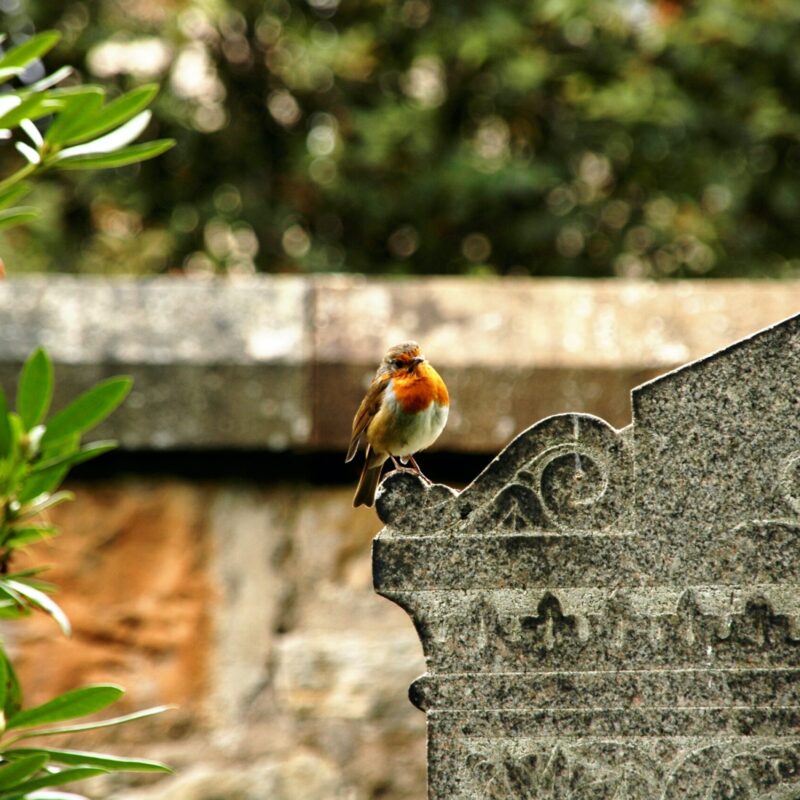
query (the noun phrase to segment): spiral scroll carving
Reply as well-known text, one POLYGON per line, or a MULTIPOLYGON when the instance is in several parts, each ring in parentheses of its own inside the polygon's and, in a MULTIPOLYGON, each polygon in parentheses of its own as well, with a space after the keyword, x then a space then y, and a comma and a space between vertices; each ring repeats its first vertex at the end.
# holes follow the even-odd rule
POLYGON ((459 511, 460 528, 466 532, 482 532, 531 529, 604 531, 614 524, 621 525, 621 519, 629 505, 632 477, 632 462, 625 436, 598 418, 579 414, 568 414, 548 418, 521 434, 471 486, 464 490, 456 502, 459 511))

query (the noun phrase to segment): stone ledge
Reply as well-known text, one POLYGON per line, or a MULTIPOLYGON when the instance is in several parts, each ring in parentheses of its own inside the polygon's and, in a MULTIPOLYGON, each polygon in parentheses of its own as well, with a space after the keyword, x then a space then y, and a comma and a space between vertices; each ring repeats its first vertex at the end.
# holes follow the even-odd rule
POLYGON ((352 414, 387 344, 415 337, 446 379, 453 399, 451 420, 437 447, 454 451, 495 452, 516 433, 546 415, 567 411, 593 413, 620 427, 628 423, 630 388, 796 312, 800 304, 800 282, 708 281, 661 283, 544 279, 367 279, 357 276, 263 276, 240 280, 194 281, 173 278, 117 279, 46 275, 0 281, 0 382, 9 392, 22 359, 33 347, 44 343, 55 358, 60 389, 57 404, 103 376, 123 372, 133 375, 137 384, 128 402, 101 431, 132 449, 340 449, 346 446, 352 414))

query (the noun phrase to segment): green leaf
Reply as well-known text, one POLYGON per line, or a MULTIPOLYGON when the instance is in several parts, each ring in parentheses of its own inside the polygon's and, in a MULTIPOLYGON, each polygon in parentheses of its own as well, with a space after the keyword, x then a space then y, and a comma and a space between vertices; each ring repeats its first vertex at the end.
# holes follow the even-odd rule
POLYGON ((5 789, 16 785, 24 781, 42 769, 50 758, 45 754, 39 754, 34 751, 29 751, 31 753, 1 768, 0 769, 0 789, 5 789))
POLYGON ((127 375, 108 379, 98 384, 80 396, 50 419, 42 439, 42 447, 76 433, 82 433, 98 424, 120 405, 130 391, 132 380, 127 375))
POLYGON ((99 456, 116 448, 119 444, 114 440, 100 440, 89 444, 76 451, 64 455, 51 458, 36 464, 31 471, 31 475, 39 473, 52 471, 55 467, 73 466, 84 462, 99 456))
POLYGON ((60 607, 49 595, 37 588, 26 583, 6 578, 3 582, 7 589, 12 589, 24 597, 32 604, 49 614, 60 627, 65 636, 71 635, 71 626, 69 620, 64 612, 60 607))
POLYGON ((0 459, 8 457, 12 450, 13 440, 13 434, 8 414, 9 412, 7 402, 4 393, 0 387, 0 459))
POLYGON ((72 66, 63 66, 55 72, 42 78, 26 87, 26 91, 37 93, 42 92, 56 85, 69 76, 75 71, 72 66))
POLYGON ((104 92, 99 86, 87 86, 69 94, 64 93, 59 96, 64 102, 64 107, 56 117, 45 134, 45 141, 52 146, 61 146, 72 136, 74 131, 80 128, 87 116, 91 116, 99 109, 102 104, 104 92))
POLYGON ((12 67, 8 68, 0 68, 0 82, 4 82, 11 78, 16 77, 24 71, 22 67, 12 67))
MULTIPOLYGON (((36 472, 32 470, 23 480, 21 487, 18 489, 17 498, 23 506, 44 494, 49 494, 55 491, 65 478, 70 468, 69 463, 36 472)), ((74 434, 49 445, 40 441, 41 463, 53 462, 61 458, 70 456, 79 452, 78 447, 80 438, 79 434, 74 434)))
POLYGON ((0 59, 0 69, 25 67, 31 62, 39 58, 54 47, 60 40, 61 34, 55 31, 46 31, 35 35, 18 45, 8 50, 0 59))
POLYGON ((17 549, 44 539, 50 538, 58 534, 58 529, 51 525, 44 525, 40 526, 28 526, 20 528, 13 528, 10 535, 5 539, 4 546, 11 549, 17 549))
MULTIPOLYGON (((4 655, 0 657, 0 710, 5 707, 9 689, 8 663, 4 655)), ((0 734, 5 730, 5 717, 4 714, 0 716, 0 734)))
POLYGON ((20 377, 17 392, 17 411, 23 423, 25 430, 29 431, 43 419, 49 408, 53 391, 53 368, 51 360, 43 348, 37 348, 28 358, 23 367, 20 377))
POLYGON ((5 698, 3 706, 3 712, 4 722, 3 729, 5 729, 5 720, 17 713, 22 705, 22 693, 18 678, 12 664, 4 650, 0 649, 0 658, 4 664, 3 670, 5 674, 4 688, 5 698))
POLYGON ((74 499, 74 493, 67 491, 61 491, 54 494, 43 496, 23 509, 17 519, 22 520, 29 519, 36 516, 46 510, 62 503, 70 501, 74 499))
POLYGON ((0 119, 0 128, 15 128, 25 119, 34 120, 55 112, 63 108, 63 103, 53 99, 47 95, 30 94, 25 96, 21 103, 11 110, 7 111, 0 119))
POLYGON ((125 123, 148 106, 158 92, 158 84, 149 84, 137 88, 115 99, 99 110, 92 116, 83 120, 82 124, 74 128, 69 138, 61 143, 68 144, 90 140, 125 123))
POLYGON ((0 96, 0 120, 6 114, 17 108, 22 102, 22 101, 18 94, 14 92, 6 92, 0 96))
POLYGON ((122 148, 113 152, 94 155, 81 155, 70 157, 58 162, 59 167, 63 169, 78 169, 111 168, 124 166, 157 157, 174 146, 176 142, 172 139, 163 139, 122 148))
POLYGON ((29 738, 44 736, 76 733, 124 724, 162 713, 173 708, 173 706, 158 706, 130 714, 89 723, 81 723, 73 725, 41 729, 20 733, 13 741, 29 738))
POLYGON ((0 800, 15 800, 41 788, 66 784, 102 774, 107 774, 108 771, 97 767, 79 767, 67 769, 23 782, 6 791, 0 792, 0 800))
POLYGON ((172 773, 172 769, 161 762, 144 759, 127 758, 95 753, 72 750, 41 748, 20 748, 4 751, 3 756, 10 759, 15 759, 19 756, 25 757, 39 753, 46 753, 50 761, 58 763, 76 766, 82 765, 102 767, 111 771, 126 771, 159 772, 172 773))
MULTIPOLYGON (((50 495, 63 481, 69 470, 69 466, 64 466, 29 476, 24 480, 22 487, 18 492, 18 501, 24 505, 44 495, 50 495)), ((25 513, 22 519, 33 517, 44 508, 31 513, 25 513)), ((58 502, 64 502, 73 498, 60 496, 58 502)))
POLYGON ((10 186, 0 193, 0 208, 5 208, 13 205, 29 192, 31 188, 30 183, 23 182, 10 186))
POLYGON ((78 157, 93 156, 117 152, 131 144, 143 133, 152 117, 152 111, 145 110, 110 132, 93 140, 65 148, 54 155, 50 161, 60 162, 78 157))
POLYGON ((80 688, 67 692, 39 706, 19 712, 11 717, 7 722, 7 730, 18 728, 28 728, 39 725, 62 721, 92 714, 104 709, 118 700, 125 693, 121 687, 111 684, 99 684, 80 688))
POLYGON ((0 230, 9 228, 17 225, 26 223, 31 221, 38 217, 39 213, 38 208, 29 206, 19 206, 21 207, 12 208, 0 211, 0 230))
POLYGON ((0 619, 13 620, 24 618, 32 615, 32 611, 30 608, 20 606, 12 601, 2 600, 0 603, 0 619))

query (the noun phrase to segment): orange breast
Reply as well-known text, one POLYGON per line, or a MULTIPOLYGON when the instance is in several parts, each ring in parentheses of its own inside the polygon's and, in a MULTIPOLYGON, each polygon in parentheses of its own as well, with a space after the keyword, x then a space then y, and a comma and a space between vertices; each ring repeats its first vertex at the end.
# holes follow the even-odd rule
POLYGON ((449 401, 448 393, 444 382, 435 370, 428 363, 422 363, 413 374, 404 374, 394 377, 392 386, 396 397, 404 413, 416 413, 429 407, 432 402, 442 405, 447 405, 449 401))

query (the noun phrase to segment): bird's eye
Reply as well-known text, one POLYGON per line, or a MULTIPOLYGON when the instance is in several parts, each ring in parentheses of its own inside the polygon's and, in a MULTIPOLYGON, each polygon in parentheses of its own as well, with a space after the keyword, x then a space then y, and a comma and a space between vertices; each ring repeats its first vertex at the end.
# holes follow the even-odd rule
POLYGON ((392 367, 394 370, 398 370, 402 368, 404 365, 402 361, 398 359, 396 359, 392 361, 392 367))

